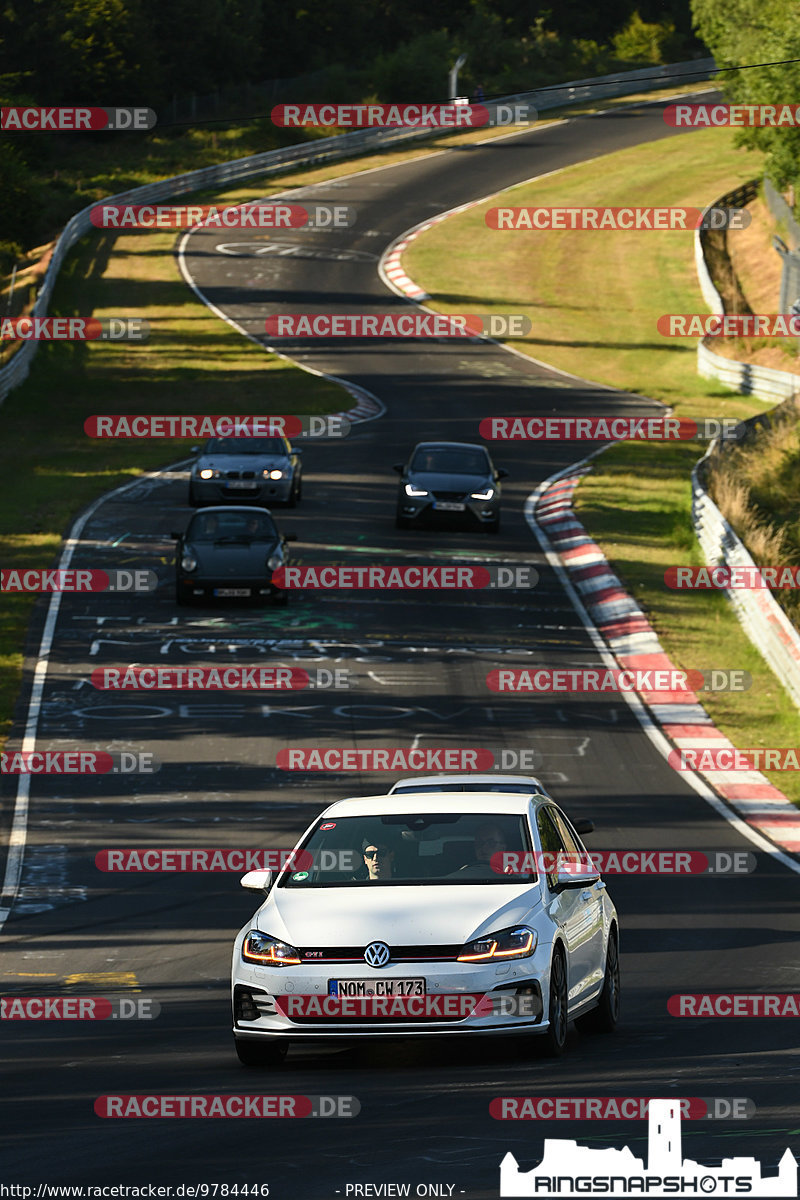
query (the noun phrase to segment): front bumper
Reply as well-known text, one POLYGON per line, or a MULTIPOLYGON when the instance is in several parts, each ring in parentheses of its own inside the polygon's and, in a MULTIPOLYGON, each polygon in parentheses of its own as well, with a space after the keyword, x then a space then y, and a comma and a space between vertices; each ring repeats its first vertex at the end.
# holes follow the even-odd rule
POLYGON ((369 968, 333 963, 312 973, 302 968, 272 969, 238 962, 233 985, 233 1029, 237 1038, 309 1041, 339 1041, 351 1039, 483 1034, 545 1033, 548 1027, 543 1008, 541 983, 533 965, 534 957, 499 971, 497 966, 479 968, 463 963, 437 963, 435 973, 421 964, 402 963, 379 972, 382 979, 425 976, 429 998, 468 993, 510 998, 509 1008, 519 996, 524 1015, 492 1013, 458 1018, 405 1016, 399 1019, 388 1016, 298 1016, 291 1018, 277 1007, 275 997, 316 996, 323 1006, 328 996, 328 979, 364 979, 369 968))
POLYGON ((285 503, 290 497, 294 477, 290 475, 278 480, 232 481, 246 483, 247 487, 232 487, 224 480, 211 480, 207 481, 191 478, 190 488, 192 496, 199 506, 211 506, 226 503, 241 505, 250 503, 269 507, 269 502, 285 503))
POLYGON ((267 577, 244 579, 217 578, 213 579, 202 578, 198 579, 183 573, 176 577, 176 586, 180 594, 190 599, 210 598, 209 599, 225 598, 214 595, 217 589, 249 592, 249 598, 257 598, 278 597, 282 595, 282 590, 271 583, 271 575, 267 577))
MULTIPOLYGON (((433 499, 429 497, 417 498, 409 497, 402 493, 398 500, 397 512, 403 519, 420 524, 441 524, 468 523, 474 525, 490 524, 497 520, 500 508, 500 501, 498 497, 485 501, 466 498, 455 502, 464 504, 462 511, 437 508, 433 499)), ((444 503, 455 503, 450 500, 444 503)))

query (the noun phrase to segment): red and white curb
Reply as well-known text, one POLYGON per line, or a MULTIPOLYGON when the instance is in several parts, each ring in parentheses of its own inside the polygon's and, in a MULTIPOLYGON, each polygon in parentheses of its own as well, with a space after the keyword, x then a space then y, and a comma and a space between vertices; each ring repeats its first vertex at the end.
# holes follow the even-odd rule
MULTIPOLYGON (((592 469, 583 463, 543 483, 528 515, 554 551, 579 596, 598 633, 619 665, 626 669, 675 669, 642 609, 626 591, 599 547, 591 538, 573 512, 573 495, 581 477, 592 469)), ((800 853, 800 811, 758 771, 697 771, 747 825, 789 853, 800 853)), ((733 749, 733 744, 718 730, 694 693, 676 692, 671 694, 639 692, 653 719, 675 748, 733 749)))

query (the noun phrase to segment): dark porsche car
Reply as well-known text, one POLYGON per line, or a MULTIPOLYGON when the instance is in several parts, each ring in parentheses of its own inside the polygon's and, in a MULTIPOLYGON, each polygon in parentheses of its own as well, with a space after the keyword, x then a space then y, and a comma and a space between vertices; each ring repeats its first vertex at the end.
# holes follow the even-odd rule
POLYGON ((228 502, 239 505, 249 502, 262 506, 278 503, 293 508, 302 495, 302 477, 301 450, 292 447, 288 439, 282 436, 256 436, 252 437, 218 437, 210 439, 191 468, 189 488, 189 502, 194 508, 228 502))
POLYGON ((398 528, 406 528, 434 521, 462 520, 493 533, 499 532, 500 522, 501 479, 507 477, 507 472, 495 468, 486 449, 481 445, 453 442, 424 442, 417 445, 406 464, 398 463, 393 468, 401 474, 395 522, 398 528))
POLYGON ((296 534, 280 535, 269 509, 226 505, 204 508, 194 514, 185 532, 173 532, 171 536, 177 540, 175 565, 176 571, 176 599, 178 604, 187 604, 206 598, 272 598, 283 605, 288 599, 288 592, 272 584, 272 573, 290 561, 286 542, 298 540, 296 534))

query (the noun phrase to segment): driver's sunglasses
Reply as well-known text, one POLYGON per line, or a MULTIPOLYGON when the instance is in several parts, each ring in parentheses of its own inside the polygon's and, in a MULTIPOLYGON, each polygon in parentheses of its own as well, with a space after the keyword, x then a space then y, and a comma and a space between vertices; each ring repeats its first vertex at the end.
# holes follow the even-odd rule
POLYGON ((382 846, 377 848, 369 848, 364 851, 364 856, 371 859, 376 857, 379 855, 383 857, 390 853, 389 847, 382 846))

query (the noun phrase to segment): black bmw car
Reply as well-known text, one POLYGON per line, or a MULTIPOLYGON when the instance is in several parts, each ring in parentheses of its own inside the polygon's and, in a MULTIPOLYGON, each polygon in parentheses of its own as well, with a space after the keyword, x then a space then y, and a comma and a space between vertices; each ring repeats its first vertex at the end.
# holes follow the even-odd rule
POLYGON ((416 446, 406 464, 397 463, 393 467, 401 476, 396 513, 396 526, 403 529, 427 522, 457 519, 483 528, 492 533, 498 532, 500 524, 501 479, 507 477, 507 471, 495 468, 487 451, 482 445, 452 442, 423 442, 416 446))
POLYGON ((184 532, 173 532, 171 536, 177 540, 176 557, 176 599, 178 604, 187 604, 206 598, 273 598, 279 603, 287 603, 288 592, 272 584, 273 572, 290 562, 286 542, 298 540, 296 534, 280 535, 269 510, 250 506, 225 505, 198 509, 184 532))

